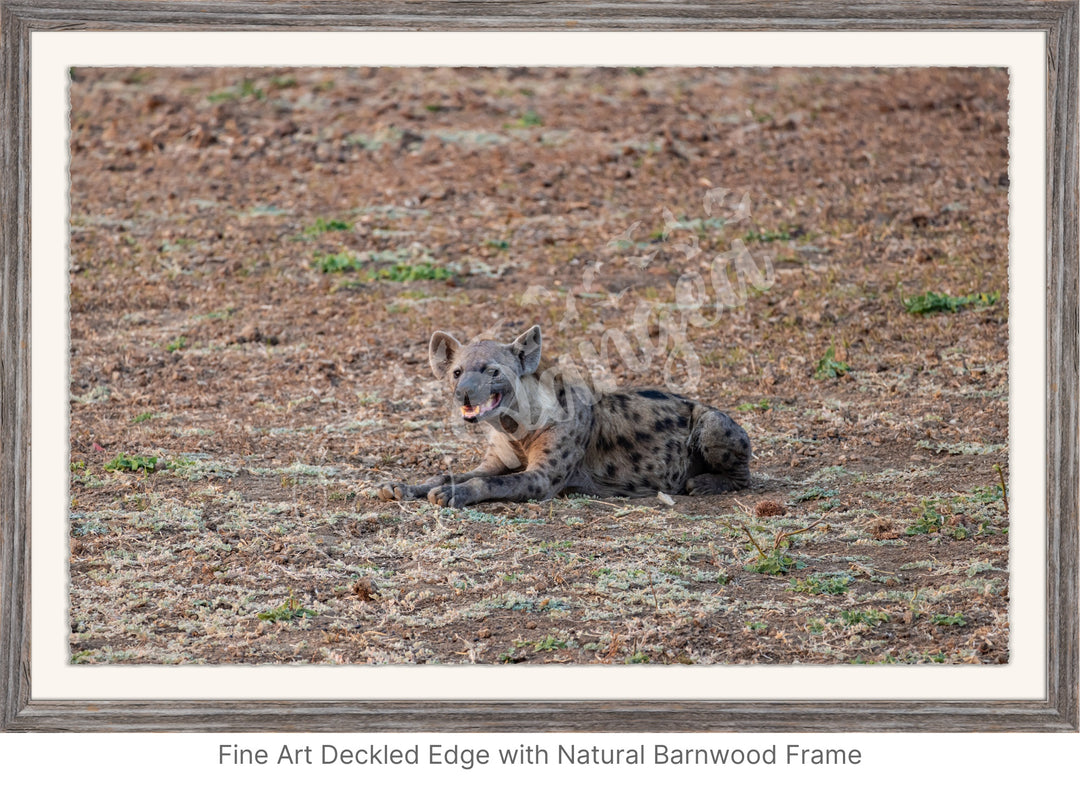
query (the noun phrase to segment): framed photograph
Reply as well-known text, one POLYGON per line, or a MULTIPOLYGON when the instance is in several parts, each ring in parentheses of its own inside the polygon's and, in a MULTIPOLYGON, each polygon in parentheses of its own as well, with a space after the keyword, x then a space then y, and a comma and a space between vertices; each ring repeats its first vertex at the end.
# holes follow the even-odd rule
POLYGON ((565 4, 0 3, 4 71, 0 411, 0 688, 4 730, 274 730, 284 713, 307 731, 1075 731, 1077 727, 1077 3, 1002 1, 969 5, 565 4))

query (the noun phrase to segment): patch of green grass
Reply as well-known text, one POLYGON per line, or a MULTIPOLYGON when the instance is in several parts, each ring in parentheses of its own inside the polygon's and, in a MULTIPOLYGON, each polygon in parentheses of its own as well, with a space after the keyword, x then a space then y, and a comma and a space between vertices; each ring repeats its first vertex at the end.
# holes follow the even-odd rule
POLYGON ((353 224, 345 221, 333 219, 328 221, 320 217, 310 226, 306 227, 303 231, 303 235, 319 235, 327 232, 336 231, 348 231, 353 229, 353 224))
POLYGON ((397 282, 409 282, 427 280, 447 280, 453 278, 453 272, 445 267, 436 265, 426 259, 413 263, 407 262, 412 253, 407 249, 395 249, 386 251, 372 252, 359 256, 343 252, 318 255, 313 260, 314 266, 323 273, 336 273, 365 271, 365 278, 369 280, 383 280, 397 282), (392 263, 386 267, 369 270, 369 266, 392 263))
POLYGON ((915 510, 917 516, 915 524, 908 527, 905 532, 906 535, 927 534, 938 532, 941 528, 945 521, 945 514, 937 509, 940 501, 934 499, 924 499, 915 510))
POLYGON ((302 606, 298 600, 297 601, 291 592, 289 598, 278 607, 262 612, 256 614, 260 620, 274 622, 287 622, 297 618, 310 617, 314 617, 317 613, 302 606))
POLYGON ((501 250, 508 250, 510 245, 509 241, 502 239, 490 239, 484 241, 484 245, 490 248, 501 250))
POLYGON ((512 646, 510 649, 498 655, 498 661, 501 663, 517 663, 525 660, 527 656, 519 652, 517 648, 512 646))
POLYGON ((544 122, 541 116, 534 110, 529 109, 520 116, 515 124, 516 127, 523 128, 542 126, 544 122))
POLYGON ((149 412, 145 412, 135 416, 132 420, 132 423, 143 423, 157 417, 155 413, 149 412))
POLYGON ((861 655, 857 656, 847 662, 853 665, 864 665, 893 664, 898 663, 898 659, 890 654, 886 654, 876 660, 874 658, 861 655))
POLYGON ((736 411, 740 412, 763 411, 767 411, 771 409, 771 405, 768 399, 763 399, 758 402, 750 402, 742 403, 736 406, 736 411))
POLYGON ((331 288, 331 292, 352 291, 361 290, 365 288, 366 286, 365 282, 355 279, 348 279, 346 280, 340 280, 334 283, 331 288))
POLYGON ((343 253, 328 253, 317 256, 313 261, 315 266, 323 273, 331 273, 352 272, 361 270, 365 267, 365 263, 357 256, 342 252, 343 253))
POLYGON ((835 356, 835 346, 830 346, 823 357, 818 363, 813 377, 818 380, 835 379, 843 376, 850 370, 850 366, 845 362, 837 360, 835 356))
POLYGON ((957 500, 962 503, 967 502, 984 505, 991 504, 1003 501, 1004 491, 1002 487, 997 485, 991 485, 987 486, 979 487, 974 488, 965 494, 958 496, 957 500))
POLYGON ((870 610, 844 610, 840 612, 840 619, 843 624, 847 626, 861 625, 873 626, 889 620, 889 615, 885 611, 868 609, 870 610))
POLYGON ((641 651, 635 651, 632 655, 627 658, 625 663, 630 664, 641 664, 648 663, 650 660, 649 655, 641 651))
POLYGON ((775 549, 765 555, 761 556, 745 566, 747 570, 756 573, 774 575, 784 574, 794 568, 800 568, 801 566, 796 559, 786 554, 783 550, 775 549))
POLYGON ((999 486, 976 487, 967 493, 946 497, 933 497, 922 499, 913 511, 916 516, 915 523, 906 528, 905 535, 928 534, 946 532, 957 540, 963 540, 972 535, 970 525, 977 525, 979 533, 992 524, 991 516, 1004 514, 1003 489, 999 486))
POLYGON ((218 103, 228 101, 236 101, 248 97, 252 97, 257 100, 261 100, 265 98, 265 92, 256 86, 253 80, 244 79, 238 87, 230 90, 221 91, 210 94, 207 98, 212 103, 218 103))
POLYGON ((187 344, 187 340, 185 336, 180 336, 168 344, 167 344, 165 349, 169 352, 178 352, 186 348, 187 344))
POLYGON ((156 457, 142 456, 139 455, 131 456, 121 453, 104 465, 104 469, 111 472, 142 472, 146 474, 154 472, 159 469, 158 465, 160 460, 156 457))
POLYGON ((570 647, 570 643, 553 635, 549 634, 542 639, 537 641, 520 641, 513 643, 518 647, 532 647, 533 652, 548 652, 563 649, 570 647))
POLYGON ((1000 300, 1000 292, 989 293, 985 292, 962 296, 952 296, 944 293, 928 292, 902 301, 906 311, 911 314, 921 314, 939 312, 947 312, 954 313, 970 307, 989 308, 1000 300))
POLYGON ((373 278, 383 279, 398 282, 409 282, 423 280, 431 280, 440 281, 452 278, 452 272, 441 266, 436 266, 426 262, 421 262, 413 264, 398 263, 389 268, 383 268, 373 274, 373 278))
POLYGON ((941 626, 963 626, 968 623, 960 612, 952 615, 936 614, 931 617, 931 622, 936 625, 941 626))
POLYGON ((540 552, 545 553, 554 552, 558 554, 573 547, 576 543, 571 540, 563 540, 559 541, 543 541, 537 546, 540 552))
POLYGON ((796 503, 814 500, 822 500, 837 497, 839 494, 838 490, 828 489, 818 486, 813 486, 792 499, 792 502, 796 503))
POLYGON ((851 576, 843 572, 836 573, 819 573, 813 574, 805 579, 792 579, 791 587, 794 591, 807 593, 811 595, 838 595, 846 593, 852 580, 851 576))

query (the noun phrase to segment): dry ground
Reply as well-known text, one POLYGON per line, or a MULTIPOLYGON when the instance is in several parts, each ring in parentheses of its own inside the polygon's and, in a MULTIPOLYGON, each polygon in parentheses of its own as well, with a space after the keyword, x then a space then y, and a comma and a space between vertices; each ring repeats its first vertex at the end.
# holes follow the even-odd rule
POLYGON ((77 663, 750 663, 998 663, 1008 661, 1007 374, 1007 73, 1001 70, 77 69, 71 87, 71 659, 77 663), (376 483, 471 467, 481 452, 476 436, 457 428, 425 357, 432 330, 511 337, 536 322, 544 328, 546 351, 625 384, 678 386, 734 415, 754 441, 754 489, 713 498, 561 499, 443 511, 424 503, 381 503, 366 494, 376 483), (904 302, 928 291, 975 299, 956 311, 909 313, 904 302), (713 277, 719 261, 744 247, 759 278, 713 277))

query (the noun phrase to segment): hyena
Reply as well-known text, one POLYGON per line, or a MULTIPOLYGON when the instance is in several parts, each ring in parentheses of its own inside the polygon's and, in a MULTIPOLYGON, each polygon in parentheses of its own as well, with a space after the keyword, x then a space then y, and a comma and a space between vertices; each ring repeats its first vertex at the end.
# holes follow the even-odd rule
POLYGON ((555 365, 541 364, 541 329, 536 325, 507 344, 482 339, 464 345, 444 331, 432 334, 428 356, 433 374, 445 382, 464 422, 483 425, 489 436, 488 450, 479 467, 467 473, 435 476, 419 484, 389 483, 376 490, 382 500, 427 499, 435 505, 460 507, 488 500, 543 500, 561 493, 637 497, 658 493, 704 495, 743 489, 750 485, 751 444, 745 430, 719 409, 658 388, 599 391, 555 365))

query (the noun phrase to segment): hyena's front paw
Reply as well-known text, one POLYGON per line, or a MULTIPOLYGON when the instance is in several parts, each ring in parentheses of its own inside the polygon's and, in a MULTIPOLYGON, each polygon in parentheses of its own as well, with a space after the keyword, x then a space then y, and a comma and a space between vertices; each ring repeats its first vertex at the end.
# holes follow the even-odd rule
POLYGON ((460 508, 474 502, 473 489, 467 484, 456 484, 450 483, 433 488, 427 495, 429 502, 440 507, 460 508))
POLYGON ((406 484, 396 483, 391 483, 377 488, 376 492, 379 499, 384 501, 403 500, 414 500, 423 495, 418 494, 415 487, 406 484))

